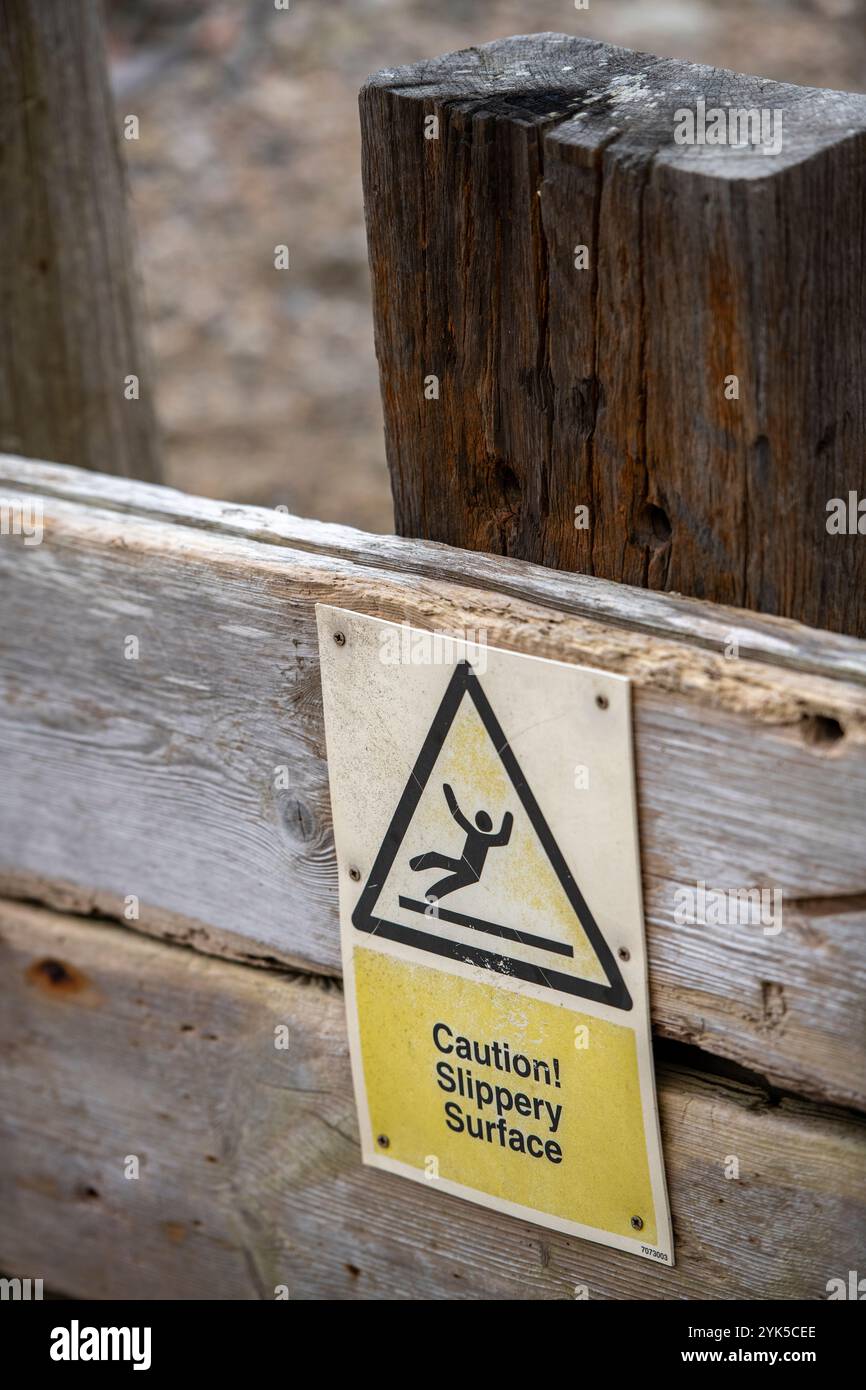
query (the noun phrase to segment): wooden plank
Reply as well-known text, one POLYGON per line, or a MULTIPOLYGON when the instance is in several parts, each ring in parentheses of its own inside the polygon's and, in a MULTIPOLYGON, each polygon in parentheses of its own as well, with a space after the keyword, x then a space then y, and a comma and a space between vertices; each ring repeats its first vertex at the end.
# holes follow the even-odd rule
MULTIPOLYGON (((516 561, 497 561, 502 586, 482 585, 471 567, 458 583, 462 556, 438 547, 391 542, 278 516, 273 536, 258 509, 222 509, 223 525, 213 526, 205 504, 146 487, 141 511, 104 496, 107 480, 98 479, 93 503, 70 472, 70 498, 57 495, 63 470, 46 470, 44 544, 30 548, 11 535, 0 542, 0 581, 8 620, 0 628, 0 887, 4 893, 123 919, 127 897, 140 899, 138 927, 248 960, 277 959, 335 975, 339 970, 336 886, 313 608, 318 600, 449 633, 482 628, 493 645, 622 672, 633 678, 640 819, 655 1029, 759 1072, 780 1088, 853 1106, 866 1105, 863 1030, 866 761, 866 703, 861 682, 832 675, 841 662, 862 674, 864 644, 830 637, 827 675, 791 670, 800 646, 820 671, 821 635, 785 623, 781 664, 772 664, 774 625, 737 615, 763 659, 729 660, 711 647, 724 620, 705 604, 688 639, 689 607, 668 638, 656 634, 673 599, 644 594, 641 601, 664 609, 629 626, 633 591, 624 591, 615 620, 593 607, 591 580, 540 573, 516 561), (718 888, 774 886, 784 894, 783 932, 675 926, 676 889, 703 881, 718 888), (551 580, 570 586, 569 608, 555 609, 551 580), (141 639, 139 660, 123 660, 127 635, 141 639), (289 768, 289 788, 275 789, 275 768, 289 768)), ((41 465, 19 466, 31 489, 38 489, 41 465)), ((616 603, 615 586, 608 586, 601 606, 616 603)))
POLYGON ((377 73, 362 89, 363 168, 377 343, 397 527, 399 532, 740 605, 866 636, 866 550, 858 535, 827 534, 827 503, 859 485, 866 442, 866 198, 866 96, 806 89, 558 34, 534 33, 377 73), (782 145, 774 154, 732 144, 677 144, 678 111, 764 111, 782 145), (588 507, 588 527, 575 529, 575 507, 588 507), (725 394, 733 375, 739 384, 736 399, 725 394))
POLYGON ((0 264, 0 448, 36 455, 43 454, 86 468, 152 479, 160 477, 153 383, 142 338, 134 247, 127 216, 125 180, 120 154, 121 118, 114 110, 105 55, 104 24, 100 0, 79 0, 73 4, 23 0, 0 0, 0 126, 3 148, 0 164, 0 199, 4 220, 0 264), (126 379, 134 374, 139 380, 139 398, 127 398, 126 379))
POLYGON ((341 993, 335 985, 227 964, 128 932, 20 905, 0 903, 0 1045, 7 1061, 0 1120, 4 1157, 0 1173, 0 1267, 14 1274, 38 1276, 65 1292, 92 1298, 271 1298, 282 1283, 294 1298, 569 1299, 583 1286, 591 1298, 823 1298, 828 1280, 858 1266, 866 1206, 866 1124, 791 1100, 774 1105, 758 1090, 662 1065, 659 1076, 662 1123, 677 1245, 677 1268, 668 1270, 496 1214, 360 1165, 341 993), (284 1023, 291 1031, 288 1051, 274 1049, 275 1028, 284 1023), (124 1178, 124 1160, 139 1157, 139 1180, 124 1178), (739 1160, 739 1180, 724 1177, 732 1155, 739 1160))
POLYGON ((467 584, 569 614, 596 619, 617 628, 666 638, 679 637, 691 645, 723 653, 735 642, 741 656, 807 673, 841 677, 866 685, 866 649, 861 641, 837 633, 818 631, 789 620, 689 598, 676 594, 645 590, 578 573, 556 572, 532 563, 516 564, 496 556, 387 535, 370 534, 351 527, 296 517, 280 511, 187 495, 176 490, 53 463, 0 453, 0 485, 44 497, 81 502, 107 511, 129 512, 231 535, 350 560, 356 564, 467 584))

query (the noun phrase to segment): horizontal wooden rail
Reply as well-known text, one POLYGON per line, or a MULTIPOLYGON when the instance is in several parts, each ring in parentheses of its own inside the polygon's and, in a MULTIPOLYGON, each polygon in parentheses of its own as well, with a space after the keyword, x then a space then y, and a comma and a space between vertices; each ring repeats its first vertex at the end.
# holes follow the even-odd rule
POLYGON ((93 1298, 273 1298, 278 1285, 287 1286, 291 1299, 826 1298, 828 1281, 857 1268, 862 1251, 865 1123, 788 1100, 770 1106, 763 1091, 661 1065, 659 1095, 677 1248, 676 1269, 649 1268, 633 1257, 528 1225, 360 1165, 341 992, 332 984, 259 971, 194 954, 103 923, 89 923, 26 906, 0 902, 0 1048, 9 1060, 0 1119, 0 1268, 42 1278, 71 1294, 93 1298), (291 1030, 288 1051, 273 1047, 278 1024, 291 1030), (137 1180, 123 1175, 130 1155, 140 1160, 137 1180), (728 1180, 731 1155, 739 1158, 739 1179, 728 1180))
POLYGON ((449 580, 552 608, 563 614, 595 619, 612 626, 666 638, 681 637, 691 645, 723 653, 736 641, 740 656, 817 674, 842 677, 866 685, 866 650, 862 641, 778 618, 664 592, 654 592, 575 573, 557 573, 533 563, 511 564, 495 556, 434 543, 407 541, 394 536, 366 533, 348 526, 305 519, 274 510, 187 495, 167 487, 130 487, 128 482, 101 474, 96 478, 80 469, 0 454, 0 487, 125 513, 137 511, 152 518, 287 547, 386 570, 409 571, 420 577, 449 580))
POLYGON ((321 601, 448 632, 483 629, 489 643, 631 675, 653 1019, 656 1032, 757 1072, 776 1088, 847 1106, 866 1107, 863 1016, 866 903, 866 719, 864 644, 787 623, 425 544, 371 536, 258 510, 203 502, 153 487, 9 458, 0 463, 0 498, 40 499, 45 539, 32 547, 13 534, 0 539, 0 780, 0 893, 107 916, 241 960, 285 962, 328 975, 340 972, 335 863, 322 720, 314 605, 321 601), (677 926, 676 889, 702 882, 717 888, 764 886, 783 892, 784 930, 770 937, 753 928, 677 926), (727 627, 742 655, 719 651, 727 627), (139 638, 138 660, 123 656, 128 636, 139 638))

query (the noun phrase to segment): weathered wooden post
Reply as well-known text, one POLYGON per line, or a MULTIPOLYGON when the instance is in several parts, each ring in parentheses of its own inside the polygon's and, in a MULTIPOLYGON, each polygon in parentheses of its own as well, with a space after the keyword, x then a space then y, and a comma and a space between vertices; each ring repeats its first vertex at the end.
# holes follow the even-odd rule
POLYGON ((746 607, 857 635, 866 628, 866 97, 788 86, 551 33, 510 39, 374 76, 361 92, 365 194, 388 453, 398 532, 746 607))
POLYGON ((159 471, 152 379, 146 368, 138 317, 138 298, 116 124, 106 70, 100 3, 90 0, 70 5, 57 0, 0 0, 0 202, 3 220, 0 257, 0 448, 105 472, 158 481, 159 471))

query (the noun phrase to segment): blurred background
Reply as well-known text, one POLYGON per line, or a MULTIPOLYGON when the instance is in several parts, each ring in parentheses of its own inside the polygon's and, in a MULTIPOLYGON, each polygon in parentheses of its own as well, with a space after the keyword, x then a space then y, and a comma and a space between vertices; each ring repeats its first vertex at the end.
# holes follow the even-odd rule
POLYGON ((111 69, 119 116, 138 115, 141 139, 121 142, 128 170, 168 483, 189 492, 270 506, 284 504, 294 513, 385 532, 393 528, 372 330, 361 189, 357 91, 370 72, 513 34, 553 30, 605 39, 616 44, 814 86, 866 91, 866 0, 591 0, 586 11, 565 0, 291 0, 289 11, 275 10, 273 0, 107 0, 111 69), (290 247, 291 270, 274 270, 274 246, 290 247))

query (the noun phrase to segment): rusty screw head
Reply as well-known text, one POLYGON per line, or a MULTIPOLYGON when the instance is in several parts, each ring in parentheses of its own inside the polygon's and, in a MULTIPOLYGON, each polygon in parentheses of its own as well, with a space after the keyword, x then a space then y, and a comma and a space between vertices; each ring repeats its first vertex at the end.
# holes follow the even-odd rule
POLYGON ((604 710, 608 708, 609 704, 608 697, 602 694, 596 696, 595 702, 598 708, 604 710))
POLYGON ((644 1222, 640 1216, 632 1216, 630 1224, 633 1229, 638 1231, 643 1229, 644 1222))
POLYGON ((334 640, 337 645, 341 647, 345 645, 346 641, 346 638, 344 633, 340 631, 334 633, 334 640))
POLYGON ((388 1136, 381 1133, 377 1138, 377 1143, 380 1148, 387 1149, 390 1145, 390 1140, 388 1136))
POLYGON ((352 881, 357 882, 361 880, 361 874, 359 869, 355 867, 351 867, 349 870, 349 876, 352 881))
POLYGON ((627 948, 619 948, 618 953, 619 959, 627 963, 630 959, 630 952, 627 948))

